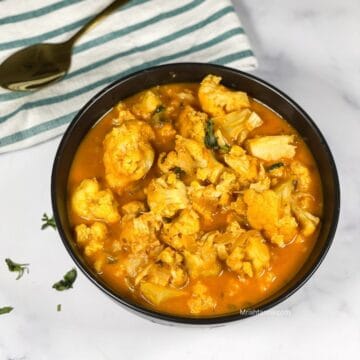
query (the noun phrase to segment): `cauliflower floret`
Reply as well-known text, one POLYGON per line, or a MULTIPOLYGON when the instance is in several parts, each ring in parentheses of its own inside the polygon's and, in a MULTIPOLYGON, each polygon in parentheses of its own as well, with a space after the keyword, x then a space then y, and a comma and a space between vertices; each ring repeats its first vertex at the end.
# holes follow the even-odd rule
POLYGON ((208 180, 212 183, 216 182, 216 181, 223 170, 224 166, 215 159, 211 151, 205 148, 203 144, 193 140, 178 136, 177 141, 178 146, 185 148, 194 160, 198 168, 196 172, 196 178, 202 181, 208 180))
POLYGON ((248 207, 247 210, 247 218, 250 225, 255 229, 259 230, 266 229, 272 231, 276 230, 276 225, 280 215, 280 202, 278 197, 273 190, 267 190, 258 194, 254 189, 249 189, 244 192, 244 196, 243 198, 248 207))
POLYGON ((190 209, 186 209, 181 211, 180 215, 174 220, 170 223, 165 223, 162 229, 161 236, 163 241, 171 246, 176 249, 191 249, 193 248, 199 233, 200 229, 200 223, 199 216, 194 210, 190 209))
POLYGON ((188 139, 178 135, 176 138, 175 150, 168 153, 169 154, 163 153, 159 155, 158 166, 159 168, 164 174, 175 168, 180 168, 188 175, 191 177, 195 176, 200 180, 204 181, 207 180, 213 183, 217 180, 224 168, 224 166, 215 159, 211 151, 205 148, 203 144, 191 139, 188 139))
POLYGON ((192 107, 187 105, 182 111, 179 116, 177 122, 177 126, 180 133, 183 137, 188 138, 194 139, 200 143, 203 143, 205 134, 204 127, 208 117, 206 113, 196 111, 192 107))
POLYGON ((249 189, 254 189, 255 191, 260 192, 270 189, 271 183, 271 182, 270 178, 266 177, 264 177, 264 178, 255 183, 251 184, 250 185, 249 189))
POLYGON ((201 239, 195 252, 191 252, 187 250, 184 250, 184 255, 187 269, 188 269, 191 278, 197 278, 200 276, 205 276, 218 275, 221 271, 221 266, 217 259, 217 253, 215 247, 213 246, 215 237, 218 235, 218 232, 212 232, 204 235, 201 239))
POLYGON ((118 113, 118 117, 112 120, 113 125, 118 126, 125 122, 126 121, 132 120, 136 120, 135 116, 134 116, 124 103, 120 102, 116 107, 117 113, 118 113))
POLYGON ((235 211, 236 214, 240 216, 242 216, 246 215, 247 206, 245 202, 244 201, 243 196, 239 195, 236 200, 231 203, 230 205, 230 209, 235 211))
POLYGON ((131 215, 135 217, 146 211, 146 207, 144 203, 140 201, 132 201, 122 206, 122 213, 125 215, 131 215))
POLYGON ((259 116, 254 112, 248 109, 244 109, 239 111, 235 111, 225 115, 216 117, 213 120, 216 126, 220 128, 224 136, 231 142, 235 142, 240 144, 246 139, 250 132, 256 128, 261 126, 263 122, 259 116))
POLYGON ((132 214, 126 215, 123 217, 121 230, 119 238, 125 249, 129 248, 134 253, 145 252, 150 253, 155 250, 156 251, 160 246, 160 242, 157 237, 156 233, 160 230, 162 220, 152 213, 150 212, 146 212, 137 217, 132 214))
POLYGON ((311 179, 310 172, 308 168, 298 161, 293 161, 290 165, 291 173, 293 174, 297 181, 297 187, 296 185, 297 190, 302 192, 306 192, 308 191, 311 184, 311 179))
POLYGON ((192 207, 207 221, 212 221, 214 214, 219 206, 219 200, 222 196, 222 192, 216 189, 214 185, 203 186, 197 181, 193 181, 188 188, 188 192, 192 207))
POLYGON ((199 88, 198 95, 201 106, 203 110, 213 116, 220 116, 230 112, 238 110, 249 107, 250 105, 248 97, 246 93, 238 91, 232 91, 220 84, 221 78, 213 75, 208 75, 202 81, 199 88))
POLYGON ((143 93, 140 97, 136 103, 132 108, 133 113, 140 118, 144 119, 145 120, 149 120, 153 114, 162 104, 160 97, 150 90, 148 90, 143 93))
POLYGON ((109 223, 119 222, 120 218, 117 207, 117 203, 110 189, 100 190, 100 186, 97 180, 95 179, 86 179, 81 182, 75 190, 71 199, 71 205, 74 212, 79 216, 89 221, 103 221, 109 223))
POLYGON ((308 236, 312 235, 315 231, 320 221, 320 219, 309 212, 296 205, 295 203, 292 203, 292 210, 294 213, 301 226, 301 232, 304 236, 308 236))
POLYGON ((227 164, 239 175, 239 182, 246 183, 251 182, 257 180, 258 174, 259 163, 257 159, 251 156, 247 155, 244 149, 239 146, 234 145, 228 154, 224 155, 224 159, 227 164))
POLYGON ((142 294, 150 303, 154 305, 158 305, 161 303, 170 299, 186 295, 187 294, 185 291, 155 284, 148 282, 142 282, 140 285, 140 290, 142 294))
POLYGON ((221 195, 219 200, 219 204, 223 206, 227 206, 230 202, 231 196, 234 191, 238 191, 240 187, 240 183, 238 181, 236 175, 232 171, 226 170, 220 175, 217 185, 215 187, 216 191, 220 191, 221 195))
POLYGON ((168 148, 169 144, 173 143, 174 140, 176 135, 176 131, 172 125, 171 123, 163 123, 159 126, 155 126, 153 127, 155 134, 155 143, 158 148, 160 147, 163 148, 168 148))
POLYGON ((176 140, 175 150, 168 153, 160 153, 158 161, 158 166, 162 173, 166 174, 176 168, 183 170, 187 175, 194 176, 197 167, 195 161, 187 150, 182 146, 178 140, 176 140))
POLYGON ((187 282, 188 278, 187 273, 183 267, 183 256, 169 247, 166 247, 159 255, 157 259, 168 266, 170 275, 170 279, 169 280, 171 285, 175 287, 182 287, 187 282))
POLYGON ((290 179, 280 184, 273 189, 278 197, 280 202, 280 206, 284 214, 289 215, 291 214, 291 204, 293 197, 293 193, 295 189, 294 182, 292 179, 290 179))
POLYGON ((259 193, 252 189, 249 189, 244 192, 244 200, 248 207, 247 210, 247 218, 249 223, 254 229, 261 230, 265 230, 265 234, 269 237, 271 241, 279 246, 284 246, 294 238, 297 234, 297 228, 298 226, 296 220, 283 209, 282 210, 281 203, 282 199, 272 190, 266 190, 260 193, 259 193))
POLYGON ((247 140, 246 143, 247 148, 251 155, 266 161, 270 161, 279 160, 283 158, 294 158, 296 150, 296 146, 291 144, 294 142, 294 135, 275 135, 273 136, 264 136, 251 139, 247 140))
POLYGON ((217 304, 215 300, 208 294, 208 289, 201 281, 197 281, 192 288, 191 297, 188 301, 188 305, 191 313, 194 314, 198 314, 205 311, 209 311, 214 310, 217 304))
POLYGON ((103 143, 104 147, 104 154, 103 159, 105 170, 105 174, 106 180, 110 187, 115 188, 120 194, 125 186, 144 177, 151 167, 154 160, 154 151, 149 141, 154 140, 154 133, 151 127, 146 123, 139 121, 127 121, 118 127, 114 128, 106 136, 103 143))
POLYGON ((167 247, 159 253, 157 257, 137 274, 134 282, 135 286, 144 280, 153 284, 164 286, 182 287, 187 282, 188 278, 187 273, 184 268, 183 259, 182 255, 175 251, 169 247, 167 247))
POLYGON ((106 225, 102 223, 96 222, 90 226, 83 224, 76 226, 75 231, 77 243, 84 248, 84 251, 87 256, 90 256, 101 250, 103 250, 104 246, 104 242, 108 233, 106 225))
POLYGON ((254 274, 259 275, 269 266, 270 262, 270 251, 259 231, 251 230, 241 234, 237 240, 237 244, 227 259, 226 262, 230 269, 242 275, 245 274, 252 278, 254 274))
POLYGON ((146 191, 147 193, 147 201, 150 208, 153 213, 163 217, 171 217, 175 215, 178 210, 185 209, 189 203, 186 191, 186 187, 183 182, 178 179, 174 173, 170 173, 163 176, 152 180, 148 186, 146 191))
POLYGON ((215 242, 215 246, 219 259, 224 260, 228 258, 229 254, 232 250, 234 244, 240 237, 245 231, 245 230, 241 228, 240 224, 236 221, 232 221, 226 228, 225 230, 217 235, 214 240, 215 242))

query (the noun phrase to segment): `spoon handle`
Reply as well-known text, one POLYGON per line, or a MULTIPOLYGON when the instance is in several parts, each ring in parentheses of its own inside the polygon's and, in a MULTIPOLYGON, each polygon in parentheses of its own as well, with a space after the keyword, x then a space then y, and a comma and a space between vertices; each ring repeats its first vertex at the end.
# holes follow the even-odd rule
POLYGON ((71 44, 71 46, 86 32, 93 27, 99 22, 109 15, 120 6, 123 5, 129 1, 130 0, 115 0, 87 23, 77 32, 68 40, 66 42, 67 44, 71 44))

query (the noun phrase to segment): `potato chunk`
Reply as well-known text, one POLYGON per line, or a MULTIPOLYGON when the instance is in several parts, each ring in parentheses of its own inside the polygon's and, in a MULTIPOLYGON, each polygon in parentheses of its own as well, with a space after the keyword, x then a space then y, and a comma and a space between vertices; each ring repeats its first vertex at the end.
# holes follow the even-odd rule
POLYGON ((225 115, 216 117, 213 120, 216 126, 220 128, 222 133, 226 137, 228 141, 233 142, 240 144, 245 140, 251 131, 263 124, 263 122, 259 116, 254 112, 248 109, 242 109, 244 110, 235 111, 225 115))
POLYGON ((118 127, 113 128, 106 136, 103 143, 104 147, 104 154, 103 159, 105 170, 105 174, 106 180, 110 187, 121 193, 124 187, 144 177, 151 167, 154 160, 154 151, 150 143, 154 138, 154 133, 151 127, 146 123, 139 121, 126 121, 118 127))
POLYGON ((89 221, 103 221, 109 223, 119 222, 120 218, 117 207, 117 203, 110 189, 100 190, 100 186, 97 180, 95 179, 84 179, 75 190, 72 196, 71 201, 72 210, 79 216, 89 221))
POLYGON ((220 116, 230 112, 238 110, 249 107, 250 105, 248 97, 246 93, 239 91, 232 91, 220 84, 221 78, 213 75, 207 75, 202 81, 199 88, 198 95, 201 106, 204 111, 213 116, 220 116))
POLYGON ((146 191, 148 204, 152 212, 157 215, 164 217, 173 217, 178 210, 186 209, 189 201, 187 196, 186 187, 183 182, 176 178, 175 174, 171 173, 152 180, 148 186, 146 191))
POLYGON ((84 248, 84 251, 87 256, 91 256, 97 252, 103 250, 104 244, 108 231, 106 225, 102 223, 96 222, 90 226, 83 224, 76 226, 75 231, 77 243, 84 248))
POLYGON ((279 160, 283 158, 294 158, 296 150, 296 146, 291 144, 294 142, 294 135, 275 135, 273 136, 265 136, 251 139, 247 140, 246 144, 247 148, 251 155, 266 161, 270 161, 279 160))
POLYGON ((158 305, 167 300, 178 297, 186 295, 185 291, 154 284, 149 282, 142 282, 140 285, 140 290, 142 294, 150 303, 154 305, 158 305))

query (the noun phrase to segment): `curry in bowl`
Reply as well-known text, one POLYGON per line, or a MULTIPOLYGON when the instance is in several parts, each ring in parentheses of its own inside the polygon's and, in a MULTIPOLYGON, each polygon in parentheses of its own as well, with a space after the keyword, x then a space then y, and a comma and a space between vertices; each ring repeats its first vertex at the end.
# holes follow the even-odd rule
POLYGON ((320 229, 322 210, 322 190, 317 166, 308 148, 295 129, 276 113, 243 92, 231 90, 222 85, 220 76, 207 75, 200 84, 186 83, 162 85, 141 92, 120 102, 95 124, 80 144, 72 164, 68 180, 68 212, 75 239, 87 263, 118 293, 132 301, 160 312, 188 316, 204 316, 231 313, 258 303, 272 295, 292 279, 310 254, 320 229))

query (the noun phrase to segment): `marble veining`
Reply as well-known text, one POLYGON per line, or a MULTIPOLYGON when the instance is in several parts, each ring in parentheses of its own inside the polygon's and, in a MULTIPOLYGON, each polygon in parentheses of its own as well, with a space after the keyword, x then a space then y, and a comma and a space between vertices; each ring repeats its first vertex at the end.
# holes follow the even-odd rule
POLYGON ((121 308, 104 296, 80 273, 74 289, 63 294, 51 290, 51 284, 73 265, 55 231, 40 231, 40 218, 44 211, 51 212, 49 188, 51 166, 59 138, 32 148, 0 156, 0 255, 0 305, 12 305, 15 309, 11 314, 0 317, 0 360, 85 359, 89 360, 122 359, 200 359, 302 359, 306 358, 329 359, 360 359, 360 221, 359 215, 360 193, 360 28, 359 24, 360 4, 358 0, 314 0, 293 1, 234 0, 234 4, 248 33, 259 62, 259 69, 254 73, 286 92, 310 114, 326 137, 337 163, 341 184, 341 216, 335 240, 323 264, 303 288, 269 313, 223 327, 198 329, 158 325, 134 316, 121 308), (4 270, 3 257, 30 263, 30 275, 16 281, 4 270), (62 303, 62 312, 56 312, 56 305, 62 303))

